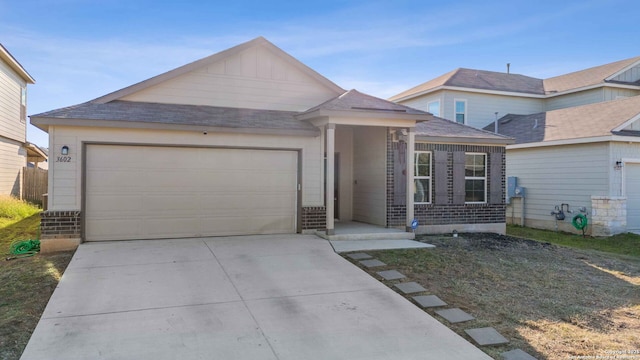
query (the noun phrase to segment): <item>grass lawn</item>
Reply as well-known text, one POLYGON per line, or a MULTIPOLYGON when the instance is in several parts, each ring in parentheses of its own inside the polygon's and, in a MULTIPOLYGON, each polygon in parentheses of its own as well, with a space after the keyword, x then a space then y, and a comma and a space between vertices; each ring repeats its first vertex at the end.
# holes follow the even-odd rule
MULTIPOLYGON (((628 235, 607 239, 587 239, 583 244, 576 239, 552 239, 565 246, 551 244, 547 233, 540 241, 488 234, 463 234, 459 237, 441 236, 422 237, 421 240, 436 245, 436 249, 395 250, 367 252, 385 263, 386 267, 367 270, 375 276, 376 271, 395 269, 408 276, 402 281, 416 281, 427 289, 425 294, 435 294, 450 305, 446 308, 457 307, 475 316, 477 320, 456 324, 450 324, 435 314, 434 309, 425 310, 471 342, 464 329, 492 326, 511 341, 508 345, 480 348, 494 358, 501 359, 501 352, 519 348, 540 359, 564 359, 574 356, 607 356, 613 351, 637 351, 640 347, 640 256, 634 252, 640 242, 640 236, 628 235), (616 244, 603 245, 598 242, 620 242, 616 244), (577 248, 566 247, 575 243, 577 248)), ((399 281, 386 282, 391 286, 399 281)), ((527 237, 538 236, 529 232, 527 237)))
POLYGON ((24 204, 17 204, 13 200, 0 197, 0 283, 0 349, 0 359, 19 359, 42 313, 64 270, 72 257, 73 252, 62 252, 49 255, 38 254, 31 257, 6 261, 6 258, 11 256, 9 252, 10 244, 15 240, 37 239, 40 218, 38 209, 24 204))

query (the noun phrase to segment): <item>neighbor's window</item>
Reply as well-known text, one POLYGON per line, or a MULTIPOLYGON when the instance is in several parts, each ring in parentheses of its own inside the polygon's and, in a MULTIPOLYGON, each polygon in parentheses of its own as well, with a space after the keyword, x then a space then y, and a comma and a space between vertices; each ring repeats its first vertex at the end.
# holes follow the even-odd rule
POLYGON ((455 100, 455 121, 458 123, 465 124, 466 122, 466 100, 455 100))
POLYGON ((414 203, 431 203, 431 152, 415 151, 414 167, 414 203))
POLYGON ((465 153, 465 203, 482 203, 486 202, 486 154, 476 153, 465 153))
POLYGON ((433 102, 429 102, 427 106, 427 111, 435 116, 440 116, 440 101, 435 101, 433 102))

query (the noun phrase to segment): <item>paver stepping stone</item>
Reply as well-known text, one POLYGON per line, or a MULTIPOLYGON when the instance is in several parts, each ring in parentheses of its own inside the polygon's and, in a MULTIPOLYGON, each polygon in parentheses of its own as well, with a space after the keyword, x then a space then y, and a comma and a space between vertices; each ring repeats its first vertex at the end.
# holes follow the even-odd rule
POLYGON ((426 289, 419 284, 415 282, 408 282, 404 283, 396 284, 395 286, 405 294, 415 293, 420 292, 426 291, 426 289))
POLYGON ((395 270, 389 270, 385 271, 377 272, 377 274, 384 278, 386 280, 394 280, 398 279, 405 278, 405 275, 401 274, 401 273, 395 270))
POLYGON ((448 321, 452 323, 458 323, 473 320, 476 318, 471 315, 465 312, 458 308, 453 308, 451 309, 445 309, 436 311, 436 314, 444 318, 448 321))
POLYGON ((423 296, 416 296, 412 298, 421 306, 426 308, 429 307, 433 307, 446 306, 447 304, 435 295, 427 295, 423 296))
POLYGON ((383 262, 379 260, 375 259, 370 259, 368 260, 363 260, 359 261, 361 264, 368 268, 383 266, 387 265, 383 262))
POLYGON ((347 256, 352 259, 355 260, 371 259, 372 257, 372 256, 368 254, 363 252, 359 252, 359 253, 348 254, 347 256))
POLYGON ((495 345, 508 343, 509 341, 499 333, 495 329, 491 327, 487 327, 483 328, 469 329, 464 331, 477 343, 482 346, 487 345, 495 345))
POLYGON ((537 360, 536 358, 532 356, 520 349, 515 349, 501 354, 505 360, 537 360))

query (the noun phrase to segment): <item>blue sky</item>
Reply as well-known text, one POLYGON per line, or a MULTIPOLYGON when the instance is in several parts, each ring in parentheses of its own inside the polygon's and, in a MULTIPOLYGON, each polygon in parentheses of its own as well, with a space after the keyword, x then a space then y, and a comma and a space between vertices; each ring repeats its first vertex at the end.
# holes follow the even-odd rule
MULTIPOLYGON (((363 92, 385 98, 459 67, 505 72, 506 63, 511 63, 511 72, 544 78, 640 55, 640 4, 637 0, 563 1, 429 1, 276 1, 218 1, 54 0, 0 0, 0 40, 38 82, 28 88, 28 114, 34 114, 87 101, 262 35, 285 51, 344 88, 355 88, 363 92)), ((47 134, 31 126, 28 130, 28 141, 47 147, 47 134)))

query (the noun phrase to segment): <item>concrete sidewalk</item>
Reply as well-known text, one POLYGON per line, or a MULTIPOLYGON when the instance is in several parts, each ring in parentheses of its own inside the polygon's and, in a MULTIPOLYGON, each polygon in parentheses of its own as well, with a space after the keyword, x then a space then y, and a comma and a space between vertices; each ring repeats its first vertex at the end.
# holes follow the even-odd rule
POLYGON ((23 355, 23 360, 40 359, 315 359, 489 359, 491 358, 398 294, 333 252, 329 242, 314 236, 279 235, 216 238, 89 243, 80 246, 52 297, 23 355))

